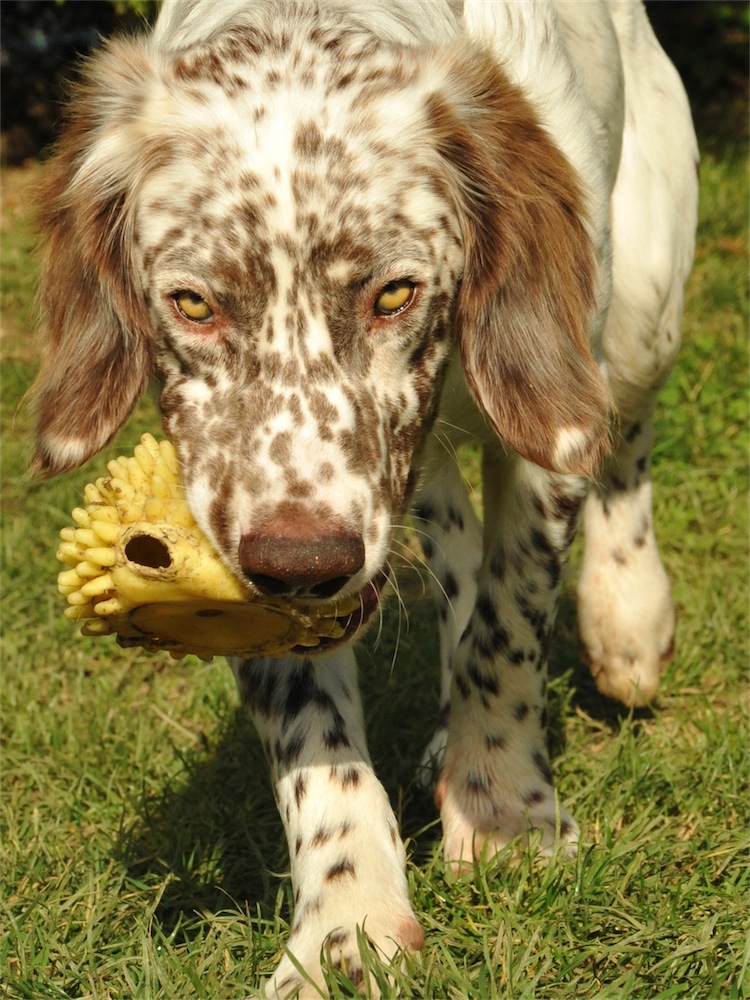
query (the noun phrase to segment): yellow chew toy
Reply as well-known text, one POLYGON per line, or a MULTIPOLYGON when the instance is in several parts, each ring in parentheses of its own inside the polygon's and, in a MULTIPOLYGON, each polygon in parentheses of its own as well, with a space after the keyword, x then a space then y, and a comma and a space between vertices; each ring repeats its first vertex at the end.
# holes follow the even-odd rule
POLYGON ((85 506, 71 512, 76 526, 63 528, 57 558, 71 568, 59 573, 58 588, 67 598, 66 618, 83 621, 82 632, 87 635, 115 634, 120 646, 141 646, 151 651, 164 649, 177 659, 191 652, 208 660, 214 655, 253 656, 262 655, 281 656, 294 647, 316 647, 323 638, 341 638, 348 617, 360 609, 359 598, 324 605, 262 597, 253 600, 223 563, 191 516, 180 481, 177 457, 170 441, 159 442, 146 433, 130 458, 121 457, 108 462, 109 475, 85 486, 85 506))

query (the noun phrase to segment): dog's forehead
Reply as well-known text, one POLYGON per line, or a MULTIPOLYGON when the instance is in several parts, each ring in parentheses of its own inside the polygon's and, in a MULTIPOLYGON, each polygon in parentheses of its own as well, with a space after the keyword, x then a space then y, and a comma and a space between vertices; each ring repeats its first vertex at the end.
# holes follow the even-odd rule
POLYGON ((352 58, 321 58, 321 47, 300 41, 299 50, 259 54, 249 47, 236 46, 229 61, 204 58, 174 67, 171 83, 146 110, 145 119, 169 134, 173 153, 166 167, 145 180, 142 190, 153 206, 175 209, 191 226, 209 216, 215 222, 231 218, 233 228, 256 234, 261 230, 308 241, 314 229, 378 231, 385 237, 392 220, 417 220, 429 226, 441 208, 429 167, 429 157, 419 135, 425 100, 415 69, 405 70, 397 53, 368 58, 368 70, 352 58), (185 140, 175 142, 176 126, 181 127, 185 140), (305 43, 315 51, 305 55, 305 43))

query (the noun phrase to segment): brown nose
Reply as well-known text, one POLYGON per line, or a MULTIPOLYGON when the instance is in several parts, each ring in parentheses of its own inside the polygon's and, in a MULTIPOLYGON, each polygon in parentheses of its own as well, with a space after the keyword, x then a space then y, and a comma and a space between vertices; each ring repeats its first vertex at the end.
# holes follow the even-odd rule
POLYGON ((322 521, 309 512, 295 509, 281 513, 265 523, 261 530, 242 535, 239 546, 239 560, 243 571, 250 582, 264 595, 330 598, 337 594, 364 565, 365 549, 361 535, 336 527, 328 518, 322 521))

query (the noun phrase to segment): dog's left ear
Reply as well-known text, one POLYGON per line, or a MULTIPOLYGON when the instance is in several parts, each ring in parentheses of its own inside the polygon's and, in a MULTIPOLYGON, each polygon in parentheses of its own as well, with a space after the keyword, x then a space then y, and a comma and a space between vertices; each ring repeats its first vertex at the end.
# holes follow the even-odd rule
POLYGON ((466 259, 463 281, 457 304, 456 330, 467 383, 499 437, 529 460, 550 470, 592 475, 609 447, 610 396, 590 347, 591 330, 596 317, 596 291, 600 265, 586 225, 586 205, 577 173, 540 124, 529 102, 490 56, 474 49, 451 59, 445 85, 429 102, 430 127, 443 163, 447 166, 463 222, 466 259))

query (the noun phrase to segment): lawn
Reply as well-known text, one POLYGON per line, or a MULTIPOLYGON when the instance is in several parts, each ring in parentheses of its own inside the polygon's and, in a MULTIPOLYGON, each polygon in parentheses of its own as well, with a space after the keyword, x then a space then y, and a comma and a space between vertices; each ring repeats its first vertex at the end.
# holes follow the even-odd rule
MULTIPOLYGON (((677 651, 654 707, 629 713, 598 697, 578 657, 572 596, 576 557, 563 599, 552 657, 550 696, 553 757, 560 795, 581 823, 583 844, 577 860, 547 866, 525 855, 515 867, 504 854, 454 884, 445 877, 434 805, 414 780, 415 765, 431 730, 437 703, 433 616, 417 571, 406 568, 403 585, 411 600, 408 627, 393 607, 380 640, 361 649, 360 663, 373 756, 403 825, 414 904, 427 933, 424 954, 397 978, 404 998, 738 998, 750 995, 748 944, 748 842, 747 329, 747 167, 744 143, 705 143, 698 252, 687 300, 684 349, 659 410, 655 464, 657 530, 679 608, 677 651)), ((121 650, 109 639, 83 639, 64 619, 55 586, 57 537, 86 482, 102 473, 105 457, 53 483, 36 483, 25 474, 31 418, 21 400, 36 367, 32 298, 34 275, 27 207, 36 167, 3 173, 3 300, 3 564, 2 778, 0 864, 0 995, 12 998, 238 999, 247 996, 278 961, 290 917, 288 861, 259 742, 241 713, 227 666, 121 650)), ((159 430, 155 411, 144 401, 110 453, 130 449, 144 429, 159 430)), ((331 984, 334 996, 355 995, 342 973, 331 984)))

